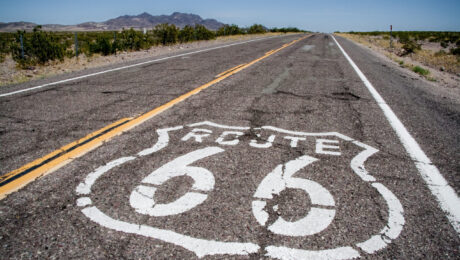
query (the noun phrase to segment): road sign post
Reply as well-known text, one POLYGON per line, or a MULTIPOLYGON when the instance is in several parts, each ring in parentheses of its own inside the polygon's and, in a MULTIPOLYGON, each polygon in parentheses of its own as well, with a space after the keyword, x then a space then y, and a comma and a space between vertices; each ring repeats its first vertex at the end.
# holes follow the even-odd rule
POLYGON ((20 34, 20 39, 21 53, 21 58, 24 59, 24 47, 23 40, 23 36, 24 35, 20 34))
POLYGON ((77 32, 75 32, 75 54, 78 59, 78 43, 77 32))
POLYGON ((112 44, 114 51, 115 56, 116 54, 118 45, 117 47, 117 44, 116 31, 114 31, 114 39, 113 46, 112 44))
POLYGON ((392 48, 392 25, 390 25, 390 48, 392 48))

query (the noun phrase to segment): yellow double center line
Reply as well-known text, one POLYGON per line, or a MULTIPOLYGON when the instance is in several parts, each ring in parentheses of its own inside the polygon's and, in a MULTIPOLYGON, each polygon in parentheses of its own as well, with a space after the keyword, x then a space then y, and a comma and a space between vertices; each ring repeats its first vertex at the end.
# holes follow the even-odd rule
POLYGON ((39 177, 50 173, 56 170, 72 160, 96 148, 106 141, 110 140, 111 138, 139 125, 162 112, 207 88, 243 70, 283 49, 284 49, 309 36, 304 36, 289 43, 285 44, 280 48, 268 51, 262 56, 248 63, 236 66, 217 75, 215 79, 152 110, 135 118, 125 118, 118 121, 90 134, 79 140, 71 143, 47 155, 21 167, 0 177, 0 199, 13 192, 18 190, 39 177))

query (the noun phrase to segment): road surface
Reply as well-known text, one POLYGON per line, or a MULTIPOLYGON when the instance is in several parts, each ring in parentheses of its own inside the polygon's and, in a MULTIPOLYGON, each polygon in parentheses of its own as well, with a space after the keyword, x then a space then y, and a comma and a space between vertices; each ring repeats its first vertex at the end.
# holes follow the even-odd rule
POLYGON ((194 51, 91 71, 2 88, 0 95, 0 162, 2 199, 0 203, 0 251, 3 258, 114 259, 194 259, 257 259, 264 258, 287 259, 423 259, 427 258, 458 259, 460 246, 460 218, 458 194, 460 190, 459 157, 460 107, 453 94, 446 90, 433 90, 433 86, 345 39, 325 34, 290 35, 194 51))

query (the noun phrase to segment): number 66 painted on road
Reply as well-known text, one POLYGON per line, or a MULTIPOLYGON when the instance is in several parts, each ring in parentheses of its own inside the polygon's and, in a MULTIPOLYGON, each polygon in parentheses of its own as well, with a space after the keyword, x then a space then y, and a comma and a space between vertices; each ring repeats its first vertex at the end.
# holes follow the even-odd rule
MULTIPOLYGON (((179 214, 188 211, 202 203, 207 199, 207 195, 202 193, 212 191, 215 182, 213 174, 208 170, 201 167, 188 166, 203 158, 223 152, 223 148, 215 147, 209 147, 197 150, 177 158, 159 168, 143 179, 142 184, 135 188, 130 197, 130 204, 139 213, 157 217, 179 214), (161 185, 172 178, 181 176, 190 176, 194 181, 192 190, 171 203, 165 204, 156 203, 154 197, 157 187, 161 185)), ((313 205, 330 206, 335 206, 333 197, 326 189, 316 182, 310 180, 292 177, 295 173, 309 164, 318 160, 309 156, 302 156, 283 165, 279 165, 263 179, 253 197, 259 199, 252 202, 252 211, 257 221, 264 226, 269 218, 268 214, 264 209, 268 200, 273 199, 273 194, 278 194, 287 188, 300 189, 308 193, 313 205)), ((303 236, 315 234, 325 229, 332 222, 336 210, 312 207, 309 213, 303 218, 294 222, 289 222, 280 217, 267 228, 274 233, 291 236, 303 236)))
MULTIPOLYGON (((139 152, 137 155, 124 157, 113 160, 89 173, 84 180, 77 186, 76 191, 79 197, 76 202, 85 216, 102 226, 117 231, 153 238, 182 247, 192 252, 199 258, 209 255, 247 255, 259 252, 263 248, 266 252, 264 256, 282 259, 352 259, 360 257, 362 253, 369 255, 383 249, 399 236, 405 223, 402 205, 396 196, 365 169, 364 162, 379 150, 368 145, 336 132, 316 133, 291 131, 271 126, 263 126, 258 130, 270 131, 287 135, 285 139, 305 139, 305 137, 333 137, 358 147, 360 151, 350 160, 350 167, 359 179, 374 188, 386 203, 388 214, 386 221, 381 230, 368 236, 366 240, 351 242, 347 245, 337 246, 325 249, 292 248, 274 243, 269 245, 259 245, 252 242, 220 241, 190 236, 170 230, 138 223, 132 223, 113 218, 99 209, 92 201, 92 188, 99 178, 126 163, 159 151, 168 146, 170 133, 184 129, 184 125, 157 130, 158 140, 156 144, 139 152)), ((318 159, 306 155, 277 166, 263 179, 255 191, 251 209, 257 222, 272 232, 280 235, 297 236, 305 236, 315 234, 327 228, 335 216, 335 203, 331 194, 319 184, 310 180, 294 177, 295 173, 318 159), (300 189, 307 193, 312 206, 306 216, 294 222, 285 221, 282 217, 269 218, 278 214, 271 214, 267 212, 278 212, 278 205, 273 201, 284 189, 300 189)), ((183 155, 165 164, 146 177, 130 194, 130 203, 137 212, 158 217, 183 213, 203 203, 207 198, 207 193, 213 190, 215 183, 214 176, 209 170, 191 165, 200 160, 225 151, 218 147, 207 147, 183 155), (170 203, 159 203, 155 195, 159 186, 163 185, 171 178, 186 176, 194 180, 191 190, 178 199, 170 203)), ((209 128, 236 130, 250 131, 250 127, 228 126, 205 121, 188 125, 187 127, 196 127, 205 126, 209 128)), ((196 142, 201 143, 201 139, 197 138, 196 142)), ((212 130, 206 130, 208 134, 212 130)))

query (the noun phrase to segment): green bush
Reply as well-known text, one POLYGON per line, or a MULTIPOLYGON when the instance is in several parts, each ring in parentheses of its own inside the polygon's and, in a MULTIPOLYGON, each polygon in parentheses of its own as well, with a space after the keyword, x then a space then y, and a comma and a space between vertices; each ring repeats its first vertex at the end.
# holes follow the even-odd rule
POLYGON ((443 50, 441 50, 439 51, 434 54, 436 57, 443 56, 447 55, 447 53, 443 50))
POLYGON ((244 34, 244 30, 240 28, 236 25, 235 24, 229 25, 225 24, 227 25, 225 25, 218 29, 217 33, 216 31, 217 36, 222 36, 233 35, 244 34))
POLYGON ((100 53, 105 56, 115 53, 116 50, 113 48, 112 44, 108 38, 103 36, 98 36, 98 37, 95 42, 90 44, 90 49, 91 53, 100 53))
POLYGON ((178 40, 179 30, 175 25, 165 24, 158 24, 160 25, 156 25, 153 31, 155 36, 156 36, 163 45, 167 45, 176 43, 178 40))
POLYGON ((7 54, 11 53, 11 48, 15 41, 15 35, 12 33, 0 33, 0 63, 4 61, 7 54))
POLYGON ((294 27, 290 27, 276 28, 277 27, 270 29, 270 32, 281 32, 285 33, 290 32, 306 32, 306 31, 298 29, 299 28, 294 27))
POLYGON ((250 34, 256 34, 265 33, 266 31, 265 27, 260 24, 255 24, 251 26, 247 29, 247 33, 250 34))
POLYGON ((430 73, 429 70, 423 68, 419 66, 414 66, 412 70, 417 73, 423 76, 425 76, 429 74, 430 73))
POLYGON ((51 33, 41 31, 41 26, 38 26, 33 29, 33 34, 27 34, 23 31, 16 34, 16 44, 12 46, 12 55, 14 60, 19 63, 20 66, 25 66, 39 64, 44 64, 49 61, 56 60, 62 61, 64 58, 66 49, 65 44, 60 43, 59 38, 51 33), (22 52, 20 44, 20 40, 21 34, 23 38, 24 52, 24 59, 22 56, 22 52))
POLYGON ((451 54, 458 56, 460 56, 460 47, 455 47, 457 48, 453 48, 450 50, 451 54))
POLYGON ((179 41, 182 43, 188 42, 196 40, 195 35, 195 31, 193 27, 188 25, 181 29, 178 35, 179 41))
MULTIPOLYGON (((251 33, 264 33, 268 30, 263 26, 259 24, 255 24, 247 28, 241 28, 236 25, 225 25, 215 32, 207 29, 204 25, 186 26, 181 29, 169 24, 161 24, 146 33, 132 29, 124 29, 120 32, 108 31, 78 32, 77 36, 78 50, 78 54, 84 54, 89 57, 97 53, 104 55, 108 55, 115 54, 119 51, 137 51, 142 49, 146 49, 159 44, 167 45, 179 42, 187 42, 199 40, 208 40, 213 39, 217 36, 242 34, 251 33)), ((25 68, 37 64, 44 64, 49 61, 60 60, 67 58, 75 57, 75 33, 71 32, 46 32, 42 31, 39 25, 31 32, 19 31, 16 33, 0 33, 0 62, 2 62, 8 54, 12 54, 13 59, 22 67, 25 68), (22 35, 24 46, 24 58, 22 57, 20 44, 19 40, 22 35)), ((269 31, 275 32, 305 32, 294 27, 286 28, 274 28, 269 31)))
POLYGON ((417 50, 420 50, 421 48, 421 46, 414 41, 410 40, 407 40, 402 47, 404 50, 404 55, 409 55, 407 54, 413 53, 417 50))
POLYGON ((205 26, 196 24, 194 29, 196 37, 196 40, 210 40, 215 38, 216 37, 215 33, 207 29, 205 26))
POLYGON ((143 43, 143 36, 142 32, 138 31, 136 31, 132 28, 128 30, 123 29, 121 33, 120 34, 119 40, 120 50, 134 50, 138 51, 138 50, 142 49, 143 43))

